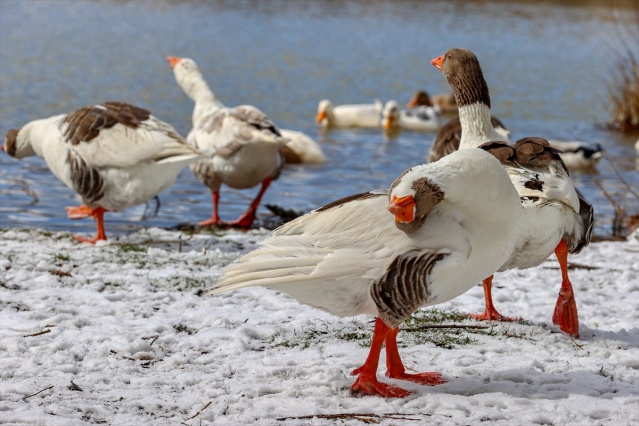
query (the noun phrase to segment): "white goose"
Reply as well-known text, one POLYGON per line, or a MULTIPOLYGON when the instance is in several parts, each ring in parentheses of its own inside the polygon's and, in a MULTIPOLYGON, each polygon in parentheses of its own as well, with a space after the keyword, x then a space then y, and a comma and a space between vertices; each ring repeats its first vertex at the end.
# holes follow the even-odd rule
POLYGON ((379 128, 382 109, 382 104, 379 100, 371 104, 347 104, 334 106, 331 101, 324 99, 318 103, 318 111, 316 117, 316 121, 320 126, 330 128, 347 128, 351 127, 374 128, 379 128))
POLYGON ((407 110, 401 110, 397 101, 391 100, 384 105, 382 116, 382 127, 387 131, 400 130, 398 129, 427 132, 433 132, 438 130, 442 125, 442 119, 437 109, 431 106, 417 106, 407 110))
POLYGON ((210 219, 198 223, 203 226, 223 224, 240 228, 249 228, 256 217, 256 212, 262 197, 273 179, 277 178, 284 163, 280 149, 288 141, 281 134, 276 125, 262 112, 254 106, 245 105, 234 107, 225 107, 215 96, 204 79, 194 59, 169 56, 167 59, 173 70, 177 82, 184 91, 195 103, 192 119, 193 127, 187 136, 187 142, 205 152, 213 151, 214 155, 209 159, 200 161, 191 166, 192 171, 199 180, 212 191, 213 211, 210 219), (261 189, 244 214, 233 222, 222 222, 218 213, 220 187, 223 183, 235 189, 251 188, 262 182, 261 189))
MULTIPOLYGON (((555 150, 549 147, 547 141, 537 138, 527 138, 519 141, 514 147, 507 144, 493 144, 494 149, 501 155, 512 182, 520 195, 523 212, 521 230, 515 249, 500 271, 515 268, 530 268, 540 264, 555 251, 562 271, 562 284, 552 320, 565 332, 573 336, 579 337, 579 327, 576 304, 567 269, 567 253, 577 253, 590 242, 593 224, 593 209, 576 191, 568 175, 568 171, 555 150)), ((491 123, 489 91, 477 58, 470 50, 455 48, 432 60, 432 64, 443 72, 455 94, 462 128, 460 150, 478 147, 489 141, 499 140, 500 136, 491 123)), ((492 276, 484 280, 486 311, 475 318, 509 320, 497 312, 492 303, 491 292, 492 276)))
POLYGON ((517 225, 520 213, 518 196, 505 171, 497 160, 482 150, 475 149, 457 152, 436 163, 418 166, 408 170, 398 177, 388 190, 359 194, 336 201, 283 225, 262 243, 262 247, 244 256, 227 269, 210 293, 217 293, 252 286, 264 286, 287 293, 301 302, 340 316, 369 314, 377 317, 370 353, 365 363, 352 373, 359 376, 352 388, 355 392, 392 397, 404 397, 410 392, 378 381, 376 375, 381 347, 386 344, 387 376, 428 385, 445 383, 439 373, 407 374, 400 358, 396 340, 399 325, 418 308, 445 302, 467 291, 478 281, 493 273, 508 257, 517 238, 517 225))
POLYGON ((289 140, 281 149, 281 151, 287 164, 320 164, 326 162, 326 158, 319 144, 305 133, 297 131, 285 129, 279 129, 283 137, 289 140))
POLYGON ((182 169, 202 157, 198 150, 188 145, 169 124, 159 120, 147 110, 124 103, 106 102, 99 105, 88 106, 69 113, 29 122, 18 130, 9 130, 1 150, 18 159, 36 154, 44 159, 55 176, 81 196, 85 205, 66 209, 70 220, 93 216, 97 222, 97 236, 92 239, 74 237, 80 241, 94 243, 98 240, 107 240, 103 223, 104 212, 121 210, 145 202, 171 186, 182 169))

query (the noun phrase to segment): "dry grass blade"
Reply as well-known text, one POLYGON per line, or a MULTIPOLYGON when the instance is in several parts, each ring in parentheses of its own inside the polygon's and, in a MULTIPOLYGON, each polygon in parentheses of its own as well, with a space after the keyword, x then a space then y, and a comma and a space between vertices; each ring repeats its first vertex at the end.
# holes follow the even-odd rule
POLYGON ((187 421, 192 419, 198 416, 206 409, 212 404, 212 401, 209 401, 204 407, 195 414, 187 419, 186 419, 187 421))
POLYGON ((624 221, 627 215, 625 209, 618 204, 611 195, 607 192, 603 186, 597 179, 593 179, 593 181, 612 205, 614 209, 615 213, 613 220, 612 227, 612 236, 616 238, 619 237, 624 238, 627 236, 624 232, 624 221))
POLYGON ((278 421, 295 420, 310 420, 315 418, 319 419, 336 420, 347 420, 352 419, 361 421, 365 423, 380 423, 379 419, 405 420, 410 421, 421 421, 419 419, 404 417, 408 414, 395 413, 387 414, 359 413, 338 413, 336 414, 320 414, 303 416, 283 417, 277 418, 278 421))
POLYGON ((51 329, 45 329, 45 330, 35 333, 27 335, 24 335, 24 337, 34 337, 39 336, 50 333, 51 331, 51 329))
POLYGON ((48 390, 52 389, 54 386, 52 385, 37 392, 31 395, 27 396, 24 397, 25 400, 32 397, 37 395, 48 390))

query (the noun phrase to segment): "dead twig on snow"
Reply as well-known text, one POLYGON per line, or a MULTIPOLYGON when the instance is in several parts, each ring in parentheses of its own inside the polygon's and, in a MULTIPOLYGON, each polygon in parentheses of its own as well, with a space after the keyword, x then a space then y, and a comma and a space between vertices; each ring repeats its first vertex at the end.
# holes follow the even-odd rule
POLYGON ((51 330, 50 329, 46 329, 39 332, 27 335, 22 336, 25 337, 34 337, 46 334, 51 332, 51 330))
POLYGON ((447 324, 434 324, 432 325, 427 325, 418 327, 410 328, 400 328, 400 331, 407 331, 411 332, 416 331, 420 331, 430 329, 485 329, 490 328, 490 326, 476 325, 469 325, 447 324))
POLYGON ((362 413, 341 413, 337 414, 322 414, 302 416, 286 417, 277 418, 278 421, 295 420, 309 420, 314 418, 323 419, 330 419, 337 420, 335 419, 345 420, 352 419, 359 420, 366 423, 379 423, 379 419, 407 420, 410 421, 419 421, 419 419, 404 417, 407 414, 396 413, 384 414, 362 413))
POLYGON ((199 415, 212 404, 212 401, 209 401, 204 407, 195 414, 187 419, 186 419, 187 421, 192 419, 198 416, 199 415))
POLYGON ((141 337, 142 340, 151 340, 150 344, 148 345, 152 346, 155 341, 160 337, 159 333, 158 335, 148 336, 141 337))
POLYGON ((45 391, 52 389, 54 386, 52 385, 33 394, 25 397, 23 399, 25 400, 32 397, 37 395, 45 391))

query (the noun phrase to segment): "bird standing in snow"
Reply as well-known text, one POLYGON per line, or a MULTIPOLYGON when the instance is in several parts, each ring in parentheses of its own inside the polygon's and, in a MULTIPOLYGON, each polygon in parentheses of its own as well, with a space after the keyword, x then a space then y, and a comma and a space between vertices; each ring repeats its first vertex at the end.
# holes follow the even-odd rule
POLYGON ((187 142, 206 153, 212 153, 212 157, 197 162, 191 166, 192 173, 212 191, 213 211, 210 219, 198 223, 203 226, 223 224, 240 228, 249 228, 255 219, 257 210, 262 198, 272 181, 278 177, 284 162, 280 149, 288 141, 281 134, 277 126, 261 111, 254 106, 244 105, 233 107, 225 107, 215 96, 204 79, 196 63, 192 59, 169 56, 167 59, 173 70, 177 82, 183 90, 195 103, 192 119, 193 127, 187 136, 187 142), (223 183, 234 189, 244 189, 251 188, 261 183, 261 189, 244 214, 232 222, 222 222, 218 212, 219 208, 220 188, 223 183))
POLYGON ((9 130, 1 150, 18 159, 36 154, 44 159, 54 175, 82 197, 84 206, 66 208, 70 220, 92 217, 97 221, 97 236, 92 239, 74 237, 80 241, 92 243, 107 239, 104 228, 103 216, 106 211, 117 211, 145 202, 171 186, 183 168, 202 157, 198 150, 188 145, 170 125, 154 117, 148 110, 120 102, 106 102, 102 104, 87 106, 72 112, 29 122, 18 130, 9 130))
POLYGON ((336 201, 285 224, 262 242, 262 247, 244 256, 226 270, 211 292, 216 293, 252 286, 263 286, 287 293, 301 302, 339 316, 369 314, 377 317, 369 355, 363 365, 351 373, 358 376, 351 389, 356 393, 402 398, 410 393, 406 390, 379 382, 376 375, 382 345, 386 345, 387 377, 436 386, 445 382, 440 373, 407 374, 399 354, 396 340, 399 325, 420 307, 443 303, 463 293, 501 266, 511 253, 517 238, 517 225, 520 213, 519 198, 505 170, 493 156, 479 149, 458 151, 436 163, 413 167, 399 176, 387 190, 358 194, 336 201))
MULTIPOLYGON (((567 253, 578 253, 590 242, 594 222, 592 206, 583 199, 573 186, 566 167, 555 149, 551 148, 544 138, 523 138, 513 146, 504 142, 484 146, 486 142, 503 140, 491 122, 489 90, 477 58, 470 50, 455 48, 430 61, 432 65, 441 70, 453 90, 459 110, 461 129, 460 150, 483 146, 494 152, 502 161, 521 199, 522 219, 518 241, 510 257, 499 270, 532 268, 539 265, 555 252, 561 268, 562 283, 552 320, 565 332, 576 337, 580 336, 577 309, 571 282, 568 277, 567 253)), ((486 311, 474 318, 491 320, 495 319, 512 320, 501 315, 493 306, 491 292, 493 275, 484 280, 486 311)))

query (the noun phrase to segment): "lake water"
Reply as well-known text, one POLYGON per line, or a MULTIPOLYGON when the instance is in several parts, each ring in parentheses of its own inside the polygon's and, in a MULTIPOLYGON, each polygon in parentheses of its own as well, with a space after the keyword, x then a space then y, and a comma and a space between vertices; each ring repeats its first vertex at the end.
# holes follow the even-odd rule
MULTIPOLYGON (((280 127, 304 131, 319 141, 330 161, 320 166, 289 166, 267 192, 263 202, 306 212, 344 195, 388 186, 401 171, 425 160, 433 134, 404 132, 390 139, 377 130, 341 130, 321 134, 313 121, 319 99, 327 98, 338 104, 394 99, 404 105, 416 89, 427 89, 431 94, 450 91, 443 76, 428 61, 452 47, 468 47, 478 55, 491 90, 493 113, 509 127, 515 140, 524 136, 601 142, 607 154, 593 173, 572 173, 576 184, 597 208, 597 235, 609 235, 613 208, 596 184, 601 185, 622 206, 636 214, 639 203, 617 177, 616 169, 635 190, 639 187, 634 137, 610 132, 603 125, 611 115, 606 85, 615 67, 622 35, 637 27, 630 2, 571 1, 567 2, 447 1, 226 1, 196 2, 172 0, 140 1, 27 1, 3 0, 0 4, 0 130, 2 134, 29 121, 69 111, 85 105, 111 100, 125 101, 150 109, 156 116, 173 124, 184 136, 190 130, 192 103, 177 85, 165 57, 169 55, 195 58, 216 95, 227 105, 252 104, 266 112, 280 127)), ((80 198, 53 177, 40 157, 19 161, 0 154, 0 227, 29 226, 93 234, 96 226, 90 220, 68 221, 63 206, 79 204, 80 198)), ((106 216, 107 235, 122 234, 143 226, 169 227, 210 217, 211 209, 210 192, 186 168, 172 188, 161 195, 161 209, 156 216, 143 219, 144 205, 106 216)), ((257 190, 237 191, 223 187, 220 213, 224 219, 233 219, 244 211, 257 190)), ((259 210, 262 218, 270 213, 263 207, 259 210)))

